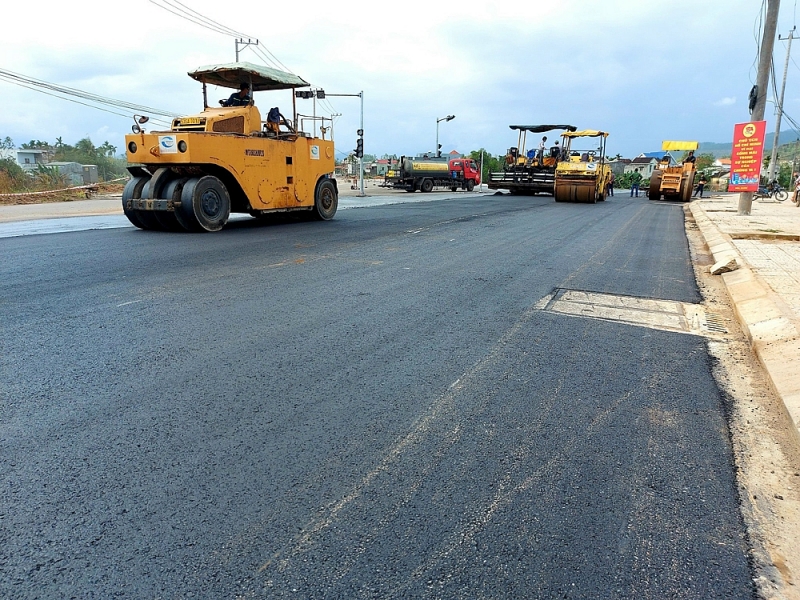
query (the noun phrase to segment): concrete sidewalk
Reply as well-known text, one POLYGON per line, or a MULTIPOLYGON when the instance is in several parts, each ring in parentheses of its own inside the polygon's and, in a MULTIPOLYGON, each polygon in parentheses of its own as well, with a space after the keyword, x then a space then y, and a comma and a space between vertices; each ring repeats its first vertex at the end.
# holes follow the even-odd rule
POLYGON ((737 315, 774 389, 782 399, 800 434, 800 345, 800 209, 788 200, 781 203, 754 201, 750 216, 738 216, 738 194, 716 194, 711 197, 692 201, 689 208, 717 263, 725 263, 734 259, 739 267, 722 275, 737 315))
POLYGON ((100 196, 91 199, 60 202, 52 202, 37 204, 9 205, 0 205, 0 223, 46 219, 53 219, 71 217, 83 217, 90 216, 123 214, 121 200, 121 194, 100 196))

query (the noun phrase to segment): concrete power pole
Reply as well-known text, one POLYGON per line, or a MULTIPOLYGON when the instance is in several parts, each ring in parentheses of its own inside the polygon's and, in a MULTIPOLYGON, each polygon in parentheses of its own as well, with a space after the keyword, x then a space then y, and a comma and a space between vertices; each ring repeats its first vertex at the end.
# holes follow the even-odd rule
POLYGON ((781 38, 779 35, 779 40, 785 39, 788 40, 787 51, 783 75, 782 85, 777 110, 776 122, 773 142, 771 158, 769 166, 768 182, 775 180, 775 175, 781 123, 783 110, 782 110, 784 99, 786 82, 788 71, 793 34, 796 28, 793 28, 787 38, 781 38))
MULTIPOLYGON (((780 0, 768 0, 767 12, 759 55, 759 60, 756 84, 756 102, 751 114, 751 121, 761 121, 764 117, 767 90, 772 58, 778 16, 780 4, 780 0)), ((738 204, 738 215, 749 215, 751 211, 753 192, 741 192, 738 204)))

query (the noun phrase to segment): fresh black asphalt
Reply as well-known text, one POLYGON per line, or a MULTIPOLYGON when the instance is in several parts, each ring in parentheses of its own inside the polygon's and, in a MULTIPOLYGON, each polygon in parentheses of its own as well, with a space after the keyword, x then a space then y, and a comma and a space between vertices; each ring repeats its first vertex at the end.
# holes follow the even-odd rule
POLYGON ((543 312, 535 304, 558 287, 699 303, 680 206, 618 196, 598 205, 556 204, 550 197, 462 196, 449 200, 340 211, 333 222, 235 223, 216 235, 171 234, 122 229, 1 239, 0 248, 0 598, 754 598, 722 395, 712 377, 712 364, 703 338, 543 312))

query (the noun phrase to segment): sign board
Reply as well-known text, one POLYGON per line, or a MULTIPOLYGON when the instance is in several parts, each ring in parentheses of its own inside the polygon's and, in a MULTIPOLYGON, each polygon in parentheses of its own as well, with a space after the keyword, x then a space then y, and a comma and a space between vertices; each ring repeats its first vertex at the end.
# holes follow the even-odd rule
POLYGON ((763 155, 766 121, 756 121, 758 122, 740 123, 735 125, 732 150, 730 179, 728 191, 737 192, 754 192, 758 190, 763 155))
POLYGON ((161 154, 177 153, 177 146, 175 136, 171 135, 164 135, 158 136, 159 144, 159 149, 161 154))

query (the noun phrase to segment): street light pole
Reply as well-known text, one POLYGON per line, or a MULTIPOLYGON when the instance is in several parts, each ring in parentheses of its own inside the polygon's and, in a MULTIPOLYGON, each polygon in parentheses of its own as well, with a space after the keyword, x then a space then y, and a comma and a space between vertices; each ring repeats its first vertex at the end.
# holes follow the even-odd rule
POLYGON ((439 147, 439 123, 442 121, 449 121, 455 118, 455 115, 450 115, 441 118, 437 118, 436 123, 436 143, 435 150, 437 159, 441 154, 439 147))

